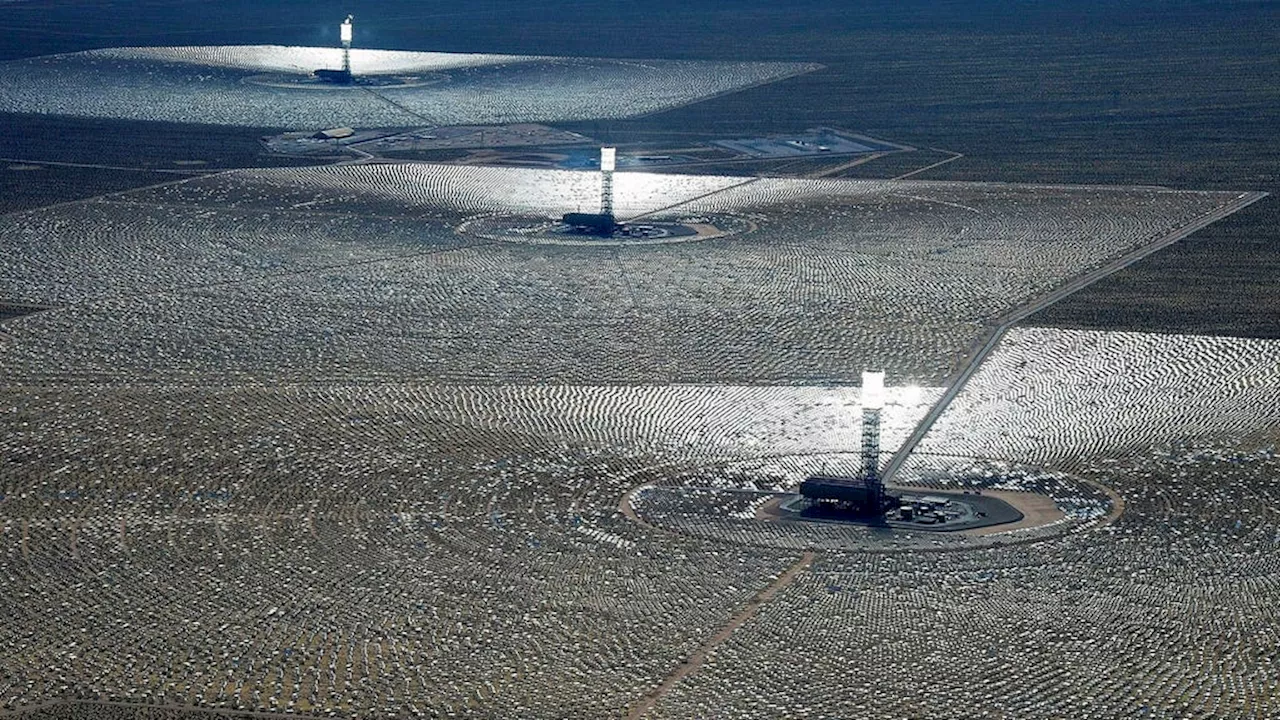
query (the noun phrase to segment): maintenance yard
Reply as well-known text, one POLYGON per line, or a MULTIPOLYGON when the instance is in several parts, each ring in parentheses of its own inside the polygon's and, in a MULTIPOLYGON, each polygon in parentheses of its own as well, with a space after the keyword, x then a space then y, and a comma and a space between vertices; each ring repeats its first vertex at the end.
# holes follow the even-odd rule
POLYGON ((854 135, 828 128, 818 128, 802 134, 771 137, 715 141, 713 145, 753 158, 795 158, 818 155, 852 155, 868 153, 882 153, 909 150, 913 148, 859 135, 854 135))
POLYGON ((523 123, 508 125, 427 127, 402 132, 376 129, 355 131, 349 136, 338 138, 323 138, 323 132, 292 132, 263 138, 263 143, 272 152, 288 155, 327 155, 339 154, 351 148, 373 155, 393 155, 438 150, 463 149, 487 149, 530 146, 578 145, 591 142, 591 139, 577 133, 559 130, 540 124, 523 123))

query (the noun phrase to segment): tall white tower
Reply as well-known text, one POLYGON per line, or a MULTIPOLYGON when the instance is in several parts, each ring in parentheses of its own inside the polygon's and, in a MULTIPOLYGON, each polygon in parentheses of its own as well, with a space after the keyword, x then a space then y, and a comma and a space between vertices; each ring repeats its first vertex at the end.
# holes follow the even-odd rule
POLYGON ((350 51, 353 39, 353 16, 349 14, 340 26, 340 38, 343 50, 343 57, 342 68, 343 72, 349 74, 351 70, 350 55, 350 51))
POLYGON ((614 212, 613 203, 613 175, 616 168, 616 147, 601 147, 600 165, 602 174, 601 197, 601 215, 612 217, 614 212))
POLYGON ((884 372, 863 371, 862 375, 861 402, 863 411, 862 472, 867 489, 871 491, 872 499, 878 510, 883 498, 883 488, 879 474, 880 434, 880 414, 885 402, 884 372))

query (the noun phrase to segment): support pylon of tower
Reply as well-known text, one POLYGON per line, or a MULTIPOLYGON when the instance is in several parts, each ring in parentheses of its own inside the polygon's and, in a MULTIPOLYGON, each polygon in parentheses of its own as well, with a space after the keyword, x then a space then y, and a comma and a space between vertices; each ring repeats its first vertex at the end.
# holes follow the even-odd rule
POLYGON ((883 489, 879 473, 880 435, 880 410, 863 408, 862 455, 862 473, 866 481, 868 489, 872 490, 874 498, 878 500, 883 497, 883 489))
POLYGON ((613 191, 613 177, 616 166, 616 148, 610 147, 602 147, 600 160, 601 172, 601 199, 600 214, 612 218, 614 214, 613 191))
POLYGON ((880 419, 884 401, 884 372, 863 372, 861 393, 863 414, 862 421, 862 473, 865 485, 877 510, 883 505, 884 491, 879 469, 880 443, 880 419))

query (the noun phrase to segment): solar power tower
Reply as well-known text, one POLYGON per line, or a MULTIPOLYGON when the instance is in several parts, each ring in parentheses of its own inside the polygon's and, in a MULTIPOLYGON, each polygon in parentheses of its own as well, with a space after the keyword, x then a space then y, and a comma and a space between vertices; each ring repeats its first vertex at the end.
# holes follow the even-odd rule
POLYGON ((613 218, 613 177, 616 166, 616 147, 602 147, 600 160, 602 188, 600 215, 613 218))
POLYGON ((884 372, 863 371, 862 375, 861 402, 863 411, 862 456, 862 474, 870 501, 877 510, 883 506, 884 491, 879 472, 880 438, 880 418, 885 399, 884 372))
POLYGON ((353 39, 353 16, 349 14, 340 26, 340 38, 343 49, 342 72, 349 74, 351 70, 350 55, 350 51, 353 39))

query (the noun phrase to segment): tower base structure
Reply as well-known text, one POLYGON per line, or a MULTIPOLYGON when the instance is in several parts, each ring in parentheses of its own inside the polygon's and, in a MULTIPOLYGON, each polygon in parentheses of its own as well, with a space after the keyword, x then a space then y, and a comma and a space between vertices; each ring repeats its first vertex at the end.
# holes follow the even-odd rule
POLYGON ((351 85, 355 83, 355 79, 349 69, 336 70, 328 69, 318 69, 312 72, 321 81, 327 83, 341 85, 351 85))
POLYGON ((585 233, 603 236, 611 236, 621 227, 612 213, 568 213, 563 216, 561 221, 564 225, 578 229, 585 233))
POLYGON ((898 498, 886 494, 878 481, 869 481, 865 478, 846 477, 826 475, 814 475, 803 481, 800 486, 800 495, 812 503, 824 505, 830 511, 860 518, 874 518, 883 516, 886 512, 899 507, 898 498))
POLYGON ((884 494, 878 505, 856 479, 819 476, 813 476, 801 484, 800 495, 786 495, 767 506, 763 512, 766 518, 782 521, 841 523, 901 530, 939 532, 965 531, 1019 522, 1025 517, 1020 510, 1001 498, 986 494, 979 490, 946 490, 898 488, 893 494, 884 494))

